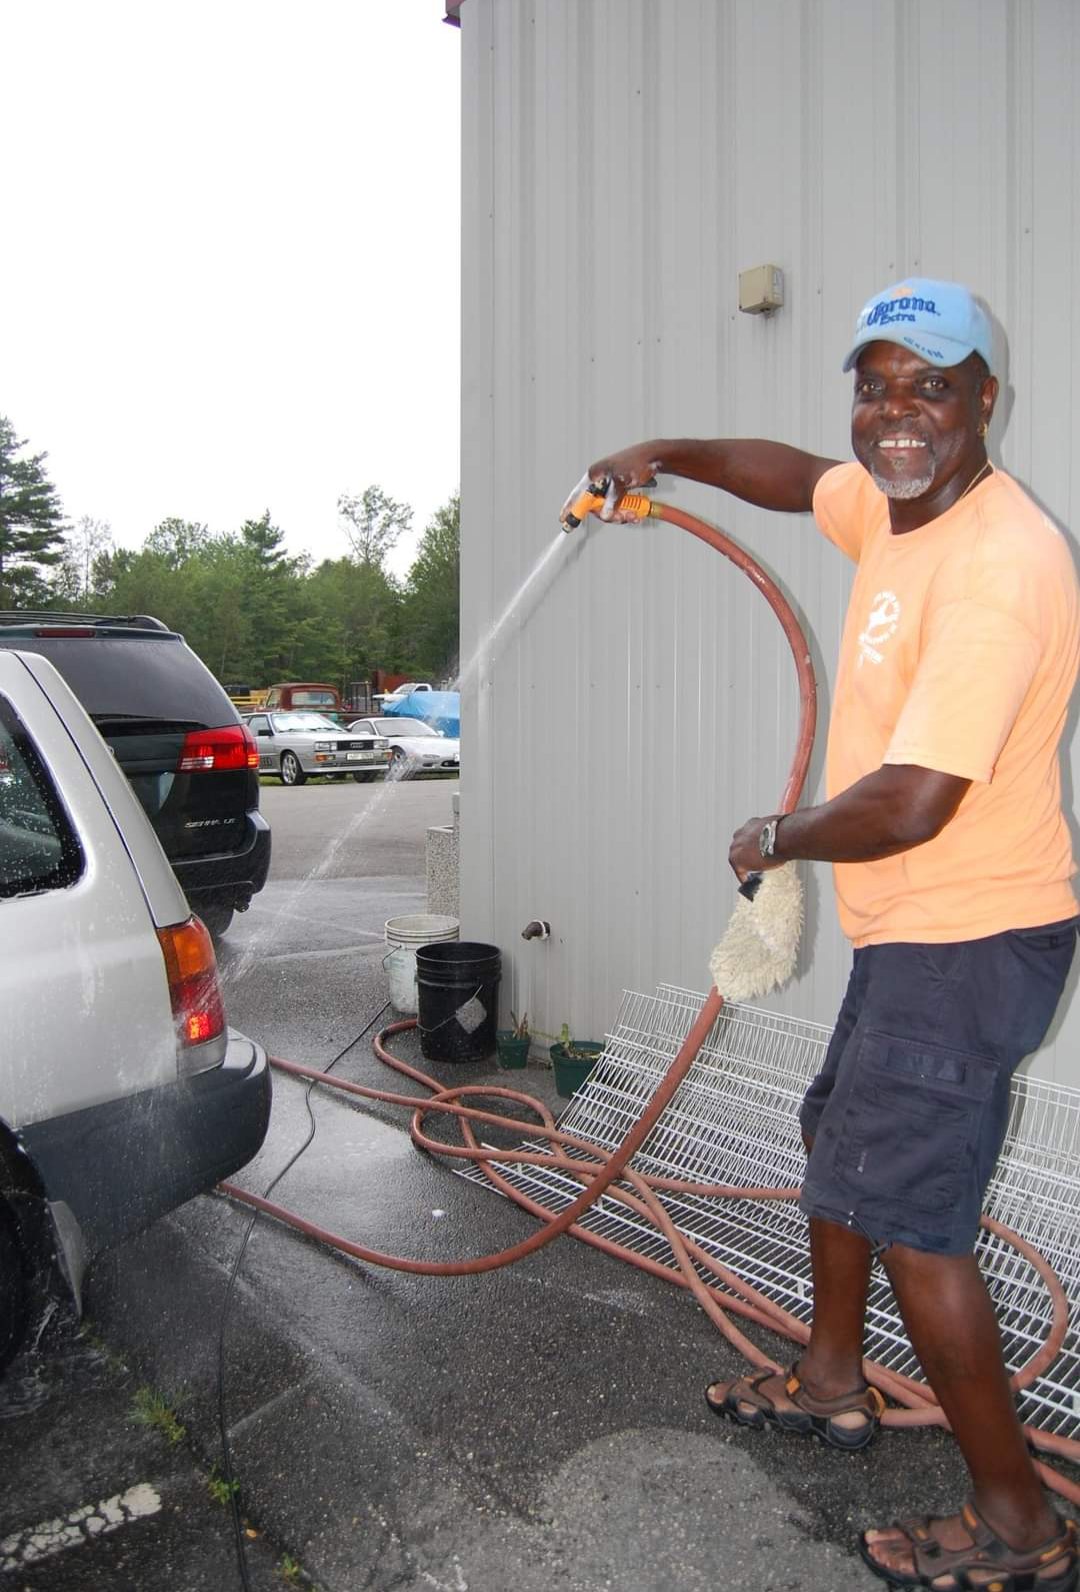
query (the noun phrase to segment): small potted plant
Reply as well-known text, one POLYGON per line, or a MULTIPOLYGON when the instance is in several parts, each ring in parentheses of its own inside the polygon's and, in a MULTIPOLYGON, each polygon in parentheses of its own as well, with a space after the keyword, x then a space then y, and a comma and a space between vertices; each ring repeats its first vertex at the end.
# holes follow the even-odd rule
POLYGON ((531 1039, 527 1012, 519 1019, 511 1009, 512 1028, 497 1031, 496 1038, 497 1059, 500 1066, 508 1069, 525 1067, 528 1059, 531 1039))
POLYGON ((550 1046, 549 1052, 555 1076, 557 1093, 566 1098, 571 1097, 584 1083, 595 1067, 603 1052, 604 1047, 602 1042, 571 1040, 568 1024, 564 1023, 558 1041, 550 1046))

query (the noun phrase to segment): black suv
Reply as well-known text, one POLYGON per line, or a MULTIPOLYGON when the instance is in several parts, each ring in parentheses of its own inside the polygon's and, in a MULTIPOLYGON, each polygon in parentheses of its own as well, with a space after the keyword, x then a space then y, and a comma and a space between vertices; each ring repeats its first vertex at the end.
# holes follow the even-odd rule
POLYGON ((192 906, 214 935, 225 933, 235 910, 245 910, 266 881, 271 851, 269 826, 259 811, 258 749, 225 691, 181 637, 155 618, 142 615, 111 617, 56 613, 0 612, 0 647, 40 652, 58 669, 82 703, 130 781, 192 906))

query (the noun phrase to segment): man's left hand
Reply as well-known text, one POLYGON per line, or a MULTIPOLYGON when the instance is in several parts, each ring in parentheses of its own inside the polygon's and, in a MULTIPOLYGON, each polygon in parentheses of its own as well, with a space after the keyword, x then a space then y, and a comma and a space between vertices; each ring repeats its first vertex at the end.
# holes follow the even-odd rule
POLYGON ((762 831, 768 822, 778 819, 780 815, 751 818, 735 832, 729 850, 728 860, 740 883, 744 882, 749 874, 763 872, 782 866, 783 859, 777 856, 765 857, 761 854, 760 843, 762 831))

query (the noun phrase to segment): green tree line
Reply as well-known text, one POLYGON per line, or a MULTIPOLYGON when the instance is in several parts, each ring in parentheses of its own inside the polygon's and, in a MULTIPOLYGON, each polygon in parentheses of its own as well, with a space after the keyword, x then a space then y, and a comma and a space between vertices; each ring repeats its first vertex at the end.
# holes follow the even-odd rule
POLYGON ((99 614, 152 614, 181 633, 223 684, 256 688, 285 679, 322 679, 347 689, 351 682, 370 679, 376 668, 436 680, 454 675, 458 656, 459 499, 456 493, 436 511, 420 539, 413 564, 402 580, 387 570, 388 556, 411 524, 413 510, 372 484, 360 495, 342 494, 337 505, 346 553, 317 563, 306 555, 290 556, 268 510, 232 531, 213 532, 202 524, 172 517, 158 522, 138 550, 115 547, 107 524, 87 516, 69 524, 45 468, 46 454, 29 452, 10 421, 0 415, 0 610, 58 609, 99 614))

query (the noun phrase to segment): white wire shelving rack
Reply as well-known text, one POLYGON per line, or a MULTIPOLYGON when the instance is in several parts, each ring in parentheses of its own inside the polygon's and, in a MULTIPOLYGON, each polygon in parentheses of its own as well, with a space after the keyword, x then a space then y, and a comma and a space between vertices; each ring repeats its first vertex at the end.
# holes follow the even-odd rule
MULTIPOLYGON (((786 1188, 800 1184, 804 1159, 796 1114, 807 1084, 823 1060, 831 1032, 827 1027, 744 1005, 726 1004, 683 1083, 631 1165, 640 1172, 708 1184, 786 1188)), ((1014 1080, 1007 1140, 986 1199, 985 1213, 1011 1228, 1045 1256, 1064 1286, 1070 1305, 1070 1328, 1056 1363, 1020 1398, 1020 1415, 1027 1424, 1065 1437, 1080 1438, 1080 1333, 1076 1321, 1080 1299, 1080 1090, 1022 1076, 1014 1080)), ((662 984, 652 996, 627 991, 600 1062, 559 1119, 561 1129, 608 1151, 617 1148, 652 1096, 703 1005, 704 995, 662 984)), ((794 1201, 724 1200, 665 1193, 659 1196, 679 1231, 804 1322, 813 1314, 806 1222, 794 1201)), ((1047 1337, 1052 1311, 1046 1287, 1030 1263, 1005 1241, 983 1230, 976 1251, 997 1311, 1010 1370, 1026 1362, 1047 1337)), ((874 1268, 867 1314, 866 1356, 892 1370, 921 1380, 921 1369, 906 1336, 882 1268, 874 1268)), ((669 1244, 655 1228, 615 1199, 602 1195, 580 1225, 676 1271, 669 1244)), ((502 1166, 506 1179, 546 1209, 558 1213, 581 1192, 581 1184, 552 1166, 502 1166)), ((493 1188, 475 1165, 460 1175, 493 1188)))

